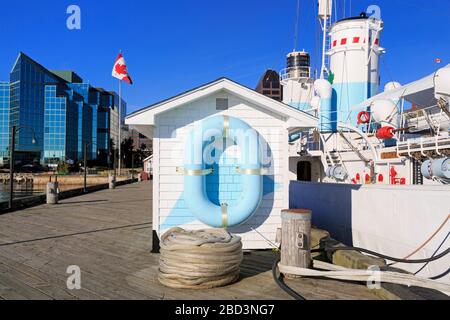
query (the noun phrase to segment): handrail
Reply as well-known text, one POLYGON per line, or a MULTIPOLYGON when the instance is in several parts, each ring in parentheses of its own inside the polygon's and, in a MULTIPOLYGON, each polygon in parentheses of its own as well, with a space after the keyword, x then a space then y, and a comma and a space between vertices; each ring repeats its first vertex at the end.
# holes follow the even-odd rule
POLYGON ((365 140, 371 150, 374 161, 378 161, 379 159, 378 155, 373 145, 372 144, 363 132, 357 128, 351 125, 342 123, 343 122, 338 122, 338 127, 351 130, 358 134, 361 138, 365 140))
MULTIPOLYGON (((319 135, 322 142, 324 150, 324 152, 330 160, 331 164, 334 166, 334 162, 326 146, 326 142, 322 134, 320 132, 319 135)), ((325 167, 324 169, 326 169, 325 167)))
POLYGON ((281 81, 291 79, 310 79, 311 72, 311 68, 309 67, 288 67, 290 68, 285 68, 280 71, 279 73, 281 81), (292 74, 297 76, 291 76, 292 74))
POLYGON ((423 137, 421 137, 420 142, 420 147, 422 156, 426 157, 426 154, 424 153, 423 144, 423 137))
POLYGON ((438 140, 438 136, 436 134, 435 141, 436 152, 440 157, 442 154, 439 150, 438 140))

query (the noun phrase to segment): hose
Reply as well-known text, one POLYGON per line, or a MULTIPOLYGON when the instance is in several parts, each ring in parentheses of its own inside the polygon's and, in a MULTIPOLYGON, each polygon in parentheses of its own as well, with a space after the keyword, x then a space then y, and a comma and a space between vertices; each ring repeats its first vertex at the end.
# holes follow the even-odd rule
POLYGON ((318 260, 313 260, 313 269, 302 268, 286 266, 280 264, 280 258, 274 262, 272 269, 272 274, 275 281, 281 289, 297 300, 307 300, 291 288, 284 283, 282 274, 286 273, 304 277, 313 277, 333 279, 337 280, 356 281, 375 281, 391 283, 409 286, 416 286, 440 291, 448 295, 450 294, 450 285, 440 282, 434 281, 450 272, 450 268, 442 275, 429 279, 424 278, 408 274, 385 271, 374 271, 355 269, 351 269, 331 264, 318 260), (280 271, 280 275, 277 277, 277 267, 280 271), (320 271, 316 269, 328 270, 326 271, 320 271))
MULTIPOLYGON (((433 257, 437 254, 448 238, 450 234, 450 232, 449 232, 441 243, 435 251, 432 256, 433 257)), ((416 275, 420 273, 429 263, 427 263, 423 265, 419 270, 414 273, 414 275, 416 275)))
POLYGON ((240 265, 243 258, 241 237, 233 235, 224 229, 208 229, 192 231, 187 231, 180 228, 171 228, 161 238, 161 250, 158 279, 163 285, 173 288, 198 289, 205 289, 228 285, 238 280, 240 271, 240 265))
POLYGON ((439 275, 429 278, 429 279, 433 280, 437 280, 442 278, 449 274, 450 273, 450 269, 449 267, 446 271, 439 275))
MULTIPOLYGON (((328 247, 311 250, 311 253, 327 252, 327 253, 339 251, 357 251, 366 253, 370 255, 400 263, 426 263, 414 276, 424 268, 429 263, 437 260, 445 256, 450 252, 450 248, 437 255, 436 254, 449 235, 448 233, 447 236, 430 258, 420 259, 403 259, 389 256, 375 252, 364 248, 356 247, 328 247)), ((325 273, 308 269, 296 268, 283 266, 283 269, 289 270, 291 274, 296 274, 302 276, 314 276, 345 280, 359 280, 364 279, 366 275, 362 274, 356 274, 359 270, 343 268, 341 269, 346 271, 340 275, 339 272, 334 273, 329 271, 325 273)), ((275 281, 280 288, 297 300, 307 300, 300 295, 284 283, 282 272, 277 276, 277 270, 280 259, 277 259, 274 263, 272 269, 272 274, 275 281)), ((401 277, 410 277, 406 275, 389 272, 380 274, 389 275, 393 278, 383 280, 389 282, 403 284, 402 282, 406 280, 414 283, 414 278, 404 279, 401 277)), ((437 280, 444 277, 450 273, 450 268, 441 274, 428 279, 431 280, 437 280)), ((424 287, 433 288, 435 284, 425 283, 417 283, 415 284, 424 287)), ((313 261, 316 263, 321 263, 318 261, 313 261)), ((443 291, 447 294, 448 294, 448 291, 443 291)))
MULTIPOLYGON (((358 272, 365 272, 367 271, 336 267, 339 269, 346 272, 340 273, 336 271, 336 275, 329 271, 325 273, 323 272, 306 269, 282 266, 289 273, 296 274, 300 276, 323 277, 344 280, 366 280, 367 275, 363 274, 358 274, 358 272)), ((324 248, 311 250, 311 253, 316 252, 356 251, 364 252, 369 254, 375 256, 389 260, 404 263, 428 263, 442 258, 450 252, 450 248, 438 255, 433 256, 429 258, 412 260, 395 258, 366 249, 357 247, 326 247, 324 248)), ((275 281, 280 288, 297 300, 307 300, 284 283, 282 273, 277 277, 277 270, 280 260, 278 258, 274 263, 272 269, 272 274, 275 281)), ((415 282, 414 275, 407 275, 389 272, 382 273, 382 275, 389 276, 384 281, 393 283, 404 284, 406 280, 410 284, 415 282)), ((422 277, 420 281, 415 283, 416 285, 435 289, 435 284, 426 283, 422 277)), ((428 279, 430 280, 437 280, 445 276, 450 273, 450 268, 443 273, 434 277, 428 279)), ((314 261, 314 263, 320 263, 320 261, 314 261)), ((448 291, 443 291, 447 294, 448 294, 448 291)))
POLYGON ((318 260, 313 260, 313 265, 314 269, 302 268, 278 264, 278 267, 281 273, 290 274, 305 277, 329 278, 339 280, 354 281, 363 282, 390 283, 398 284, 408 286, 415 286, 440 291, 450 296, 450 285, 446 283, 428 279, 410 274, 388 271, 369 270, 359 269, 351 269, 331 264, 318 260), (321 271, 317 269, 325 270, 327 271, 321 271))
POLYGON ((428 239, 421 245, 415 250, 411 253, 402 259, 407 259, 414 255, 414 254, 418 252, 428 244, 442 229, 446 224, 450 218, 450 213, 443 222, 428 239))
POLYGON ((284 282, 282 273, 280 273, 277 277, 277 272, 278 264, 280 261, 280 259, 276 259, 274 263, 272 269, 272 274, 275 281, 280 288, 295 299, 296 300, 306 300, 306 299, 291 288, 284 282))
POLYGON ((450 252, 450 248, 448 248, 440 254, 433 256, 429 258, 419 259, 403 259, 392 257, 372 251, 364 248, 356 247, 325 247, 323 250, 327 252, 344 251, 358 251, 366 253, 370 255, 389 260, 402 263, 409 263, 416 264, 432 262, 437 260, 445 256, 450 252))

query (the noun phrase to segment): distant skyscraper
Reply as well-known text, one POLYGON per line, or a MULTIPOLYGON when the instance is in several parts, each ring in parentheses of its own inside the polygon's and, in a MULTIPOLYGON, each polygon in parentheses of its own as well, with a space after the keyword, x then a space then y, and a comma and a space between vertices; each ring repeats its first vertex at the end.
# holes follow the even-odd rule
POLYGON ((10 90, 10 86, 9 82, 0 82, 0 153, 0 159, 8 155, 9 135, 9 130, 8 132, 9 124, 9 120, 10 90), (7 130, 1 130, 3 128, 7 130))
POLYGON ((276 71, 268 69, 263 75, 260 79, 256 87, 256 91, 262 94, 274 99, 278 101, 282 101, 282 88, 280 83, 280 79, 279 75, 276 71))
POLYGON ((148 150, 152 150, 152 139, 147 138, 136 130, 132 129, 131 131, 130 129, 130 137, 132 138, 133 142, 133 147, 136 151, 137 150, 141 149, 141 146, 145 145, 145 148, 148 150))
MULTIPOLYGON (((113 115, 117 113, 116 94, 92 87, 73 71, 50 71, 23 53, 20 53, 11 71, 9 83, 0 82, 0 152, 2 158, 8 158, 8 151, 11 126, 15 125, 22 128, 16 136, 16 142, 17 160, 23 163, 38 162, 45 164, 63 161, 74 162, 83 158, 84 145, 88 144, 88 159, 107 162, 109 158, 110 140, 114 138, 114 132, 118 130, 118 117, 113 115), (36 141, 32 143, 34 136, 36 141)), ((126 115, 126 103, 122 102, 123 110, 126 115)))

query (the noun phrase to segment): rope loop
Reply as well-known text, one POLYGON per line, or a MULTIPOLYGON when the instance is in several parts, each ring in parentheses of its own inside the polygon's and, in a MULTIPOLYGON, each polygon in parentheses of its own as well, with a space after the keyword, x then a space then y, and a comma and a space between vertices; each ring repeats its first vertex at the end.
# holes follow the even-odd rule
POLYGON ((164 285, 173 288, 198 289, 205 289, 223 286, 230 284, 238 280, 240 271, 240 265, 243 258, 241 237, 233 235, 224 229, 205 229, 193 231, 188 231, 177 227, 168 230, 161 238, 161 251, 158 280, 164 285))

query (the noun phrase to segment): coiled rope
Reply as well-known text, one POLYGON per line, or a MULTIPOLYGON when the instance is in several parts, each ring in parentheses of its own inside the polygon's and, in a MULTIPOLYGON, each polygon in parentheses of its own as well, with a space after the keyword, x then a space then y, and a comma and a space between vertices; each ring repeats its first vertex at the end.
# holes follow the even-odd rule
POLYGON ((161 238, 160 262, 158 279, 163 285, 174 288, 197 289, 204 289, 223 286, 230 284, 238 280, 239 276, 241 262, 243 258, 241 237, 233 235, 224 229, 206 229, 193 231, 189 231, 179 228, 172 228, 165 233, 161 238))

